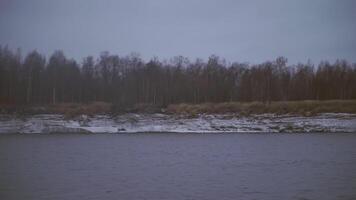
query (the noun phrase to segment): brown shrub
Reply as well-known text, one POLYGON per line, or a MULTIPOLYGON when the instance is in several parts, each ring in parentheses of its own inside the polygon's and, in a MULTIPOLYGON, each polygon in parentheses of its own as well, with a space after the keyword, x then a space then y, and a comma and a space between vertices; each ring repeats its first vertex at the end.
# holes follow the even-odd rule
POLYGON ((336 100, 322 101, 309 100, 305 101, 288 101, 272 102, 268 104, 260 102, 230 102, 220 103, 212 104, 214 103, 192 104, 175 104, 167 106, 167 112, 174 114, 182 114, 195 115, 204 113, 208 114, 221 113, 238 113, 243 115, 250 114, 260 114, 265 113, 286 114, 288 113, 293 114, 297 114, 309 116, 321 113, 356 113, 356 100, 336 100))
POLYGON ((110 103, 102 102, 91 102, 93 103, 86 104, 66 103, 51 105, 48 109, 51 113, 62 114, 68 117, 73 117, 84 114, 85 115, 90 115, 90 116, 98 114, 105 114, 110 113, 111 109, 111 105, 110 103))

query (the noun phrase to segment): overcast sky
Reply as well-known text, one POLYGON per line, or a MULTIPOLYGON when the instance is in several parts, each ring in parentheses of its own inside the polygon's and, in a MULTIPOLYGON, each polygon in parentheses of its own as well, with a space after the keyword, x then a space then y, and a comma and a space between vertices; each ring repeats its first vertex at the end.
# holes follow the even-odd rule
POLYGON ((278 56, 286 56, 290 63, 305 62, 310 58, 314 63, 324 59, 332 61, 339 57, 356 63, 356 0, 111 0, 0 0, 0 45, 8 45, 13 49, 20 47, 25 55, 29 50, 36 49, 43 54, 50 55, 55 50, 62 49, 68 57, 73 57, 79 61, 85 56, 90 55, 98 56, 100 52, 105 50, 115 54, 126 55, 132 52, 138 52, 146 60, 154 56, 161 58, 168 58, 178 55, 194 58, 198 57, 206 59, 210 54, 215 54, 225 58, 229 61, 235 61, 257 63, 268 60, 274 59, 278 56))

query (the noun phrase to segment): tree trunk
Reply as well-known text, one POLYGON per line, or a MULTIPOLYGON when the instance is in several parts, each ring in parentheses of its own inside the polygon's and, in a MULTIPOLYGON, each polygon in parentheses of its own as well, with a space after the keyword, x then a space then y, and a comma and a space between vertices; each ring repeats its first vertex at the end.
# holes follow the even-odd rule
POLYGON ((27 89, 26 100, 27 104, 29 104, 31 99, 32 87, 32 79, 31 74, 28 79, 28 84, 27 89))
POLYGON ((56 88, 53 88, 52 93, 52 100, 53 104, 56 104, 56 88))

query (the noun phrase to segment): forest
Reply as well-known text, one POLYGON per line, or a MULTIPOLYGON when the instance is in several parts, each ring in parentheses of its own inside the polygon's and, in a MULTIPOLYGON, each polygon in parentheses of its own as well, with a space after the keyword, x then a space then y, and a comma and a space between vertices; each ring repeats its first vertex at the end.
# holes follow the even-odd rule
POLYGON ((233 62, 231 63, 215 55, 211 55, 207 60, 197 59, 192 61, 185 57, 178 56, 168 60, 160 60, 155 57, 146 62, 136 53, 132 53, 126 56, 113 55, 108 52, 103 52, 96 58, 92 56, 86 57, 79 63, 73 59, 67 58, 63 52, 59 50, 54 52, 48 59, 35 50, 22 57, 19 50, 13 51, 7 46, 0 46, 0 105, 43 105, 70 102, 75 103, 86 103, 98 101, 108 102, 121 107, 129 107, 136 104, 150 104, 164 107, 171 104, 186 103, 195 104, 208 102, 212 103, 227 102, 248 102, 257 101, 267 103, 275 101, 322 100, 338 99, 343 100, 356 99, 356 64, 342 60, 338 60, 333 63, 324 60, 315 66, 312 62, 289 65, 286 57, 279 57, 274 60, 256 64, 233 62))

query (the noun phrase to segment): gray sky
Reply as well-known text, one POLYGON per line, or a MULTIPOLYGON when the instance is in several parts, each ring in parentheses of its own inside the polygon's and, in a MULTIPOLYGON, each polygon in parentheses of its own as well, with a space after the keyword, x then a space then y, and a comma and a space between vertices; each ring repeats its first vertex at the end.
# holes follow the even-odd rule
POLYGON ((305 62, 310 58, 315 63, 325 59, 332 61, 336 58, 342 58, 356 63, 356 0, 111 0, 0 0, 0 45, 8 45, 13 49, 20 47, 25 55, 29 50, 36 49, 43 54, 50 55, 56 49, 62 49, 68 57, 73 57, 80 61, 84 56, 91 55, 98 56, 100 52, 106 50, 114 54, 126 55, 132 52, 138 52, 146 60, 154 56, 161 58, 168 58, 178 55, 194 58, 198 57, 206 59, 210 54, 215 54, 225 58, 229 61, 233 61, 257 63, 274 59, 278 56, 286 56, 290 63, 305 62))

